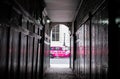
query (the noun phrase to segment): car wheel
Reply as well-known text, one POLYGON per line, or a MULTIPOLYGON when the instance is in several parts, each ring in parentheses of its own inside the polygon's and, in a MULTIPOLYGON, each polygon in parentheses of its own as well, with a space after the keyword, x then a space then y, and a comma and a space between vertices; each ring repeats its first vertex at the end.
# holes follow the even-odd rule
POLYGON ((54 58, 54 56, 50 54, 50 58, 54 58))

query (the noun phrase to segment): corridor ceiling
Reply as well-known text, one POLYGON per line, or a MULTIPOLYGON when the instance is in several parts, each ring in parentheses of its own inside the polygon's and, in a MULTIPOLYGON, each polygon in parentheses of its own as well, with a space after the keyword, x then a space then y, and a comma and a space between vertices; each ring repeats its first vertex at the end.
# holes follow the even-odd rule
POLYGON ((48 17, 50 18, 52 22, 72 22, 73 19, 78 8, 79 2, 82 0, 45 0, 47 13, 48 13, 48 17))

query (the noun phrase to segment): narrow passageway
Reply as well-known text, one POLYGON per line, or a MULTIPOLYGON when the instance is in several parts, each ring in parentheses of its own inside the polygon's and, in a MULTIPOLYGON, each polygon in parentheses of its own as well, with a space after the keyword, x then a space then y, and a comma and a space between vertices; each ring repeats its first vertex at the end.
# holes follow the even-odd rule
POLYGON ((43 79, 77 79, 75 75, 72 70, 73 69, 67 68, 49 68, 46 72, 43 79))
POLYGON ((120 7, 119 9, 120 4, 120 0, 0 0, 0 79, 120 79, 119 72, 120 74, 120 7), (62 28, 65 26, 67 28, 62 28))

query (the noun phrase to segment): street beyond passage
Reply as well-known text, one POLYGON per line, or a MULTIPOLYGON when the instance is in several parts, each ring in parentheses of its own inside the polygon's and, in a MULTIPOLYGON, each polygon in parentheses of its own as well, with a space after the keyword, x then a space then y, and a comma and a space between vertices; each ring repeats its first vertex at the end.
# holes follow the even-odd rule
POLYGON ((70 60, 69 58, 51 58, 50 61, 50 67, 55 68, 69 68, 70 60))

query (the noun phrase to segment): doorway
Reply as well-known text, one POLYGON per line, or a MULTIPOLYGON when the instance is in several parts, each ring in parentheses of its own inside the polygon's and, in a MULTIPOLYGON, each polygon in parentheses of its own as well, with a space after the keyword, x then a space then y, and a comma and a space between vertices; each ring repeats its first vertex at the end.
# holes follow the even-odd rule
POLYGON ((71 56, 70 51, 70 32, 68 27, 62 24, 57 24, 59 25, 54 26, 51 31, 51 39, 50 44, 51 42, 50 47, 50 68, 69 68, 70 66, 70 54, 71 56))

